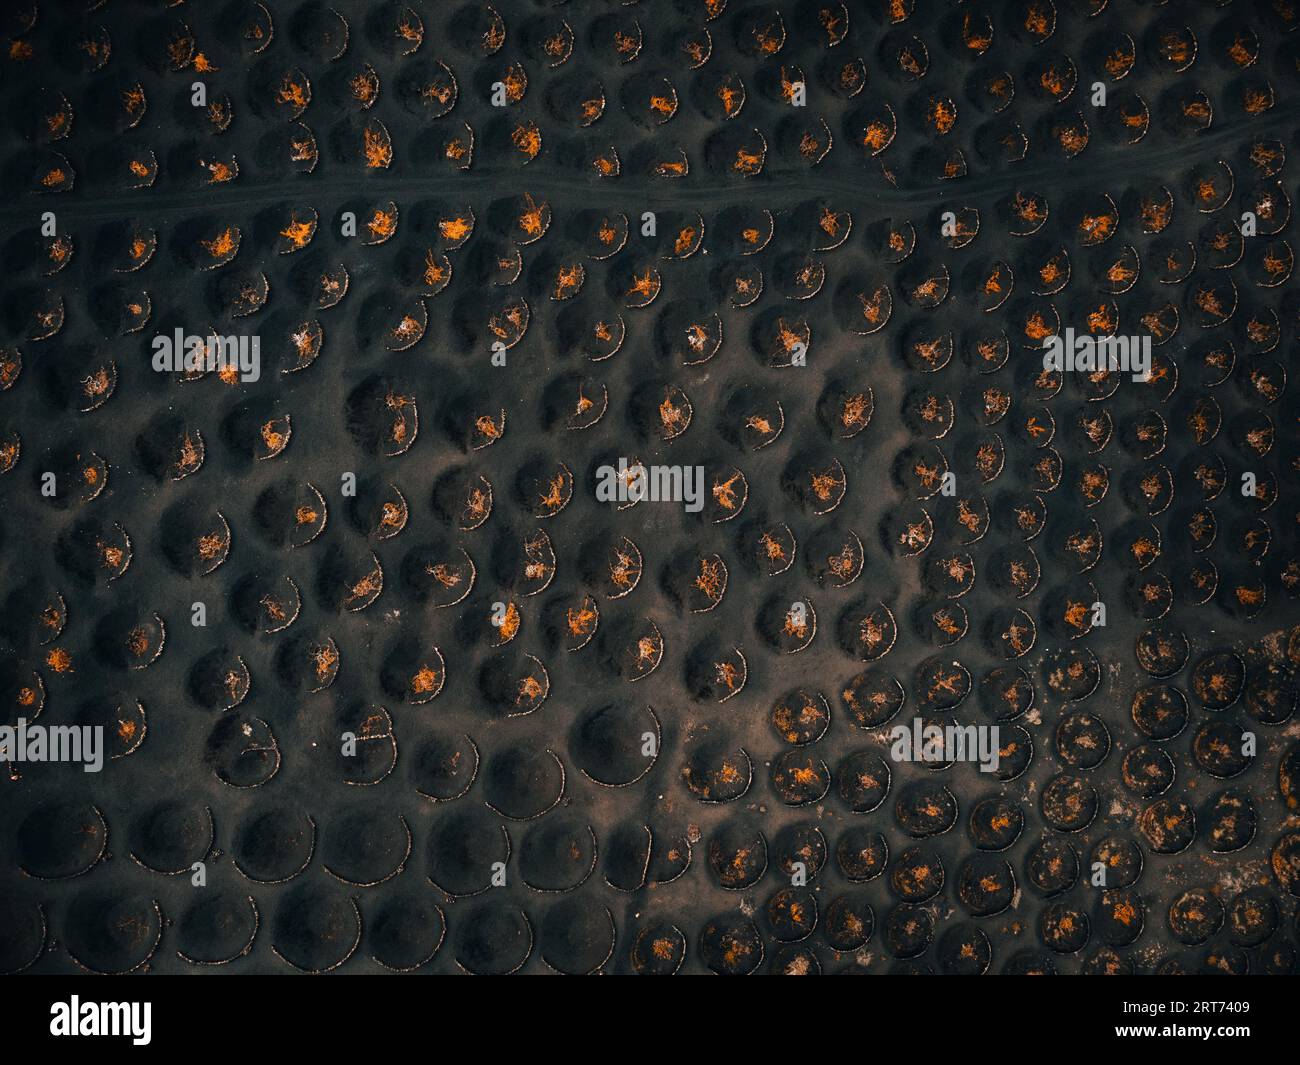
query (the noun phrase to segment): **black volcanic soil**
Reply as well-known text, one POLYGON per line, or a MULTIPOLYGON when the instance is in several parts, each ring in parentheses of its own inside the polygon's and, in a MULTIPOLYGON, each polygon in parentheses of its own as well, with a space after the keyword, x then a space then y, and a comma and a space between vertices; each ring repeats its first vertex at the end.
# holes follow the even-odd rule
POLYGON ((1297 423, 1290 364, 1300 313, 1291 269, 1300 36, 1269 3, 850 3, 846 35, 831 46, 819 0, 778 5, 664 0, 628 5, 497 2, 505 43, 486 55, 491 8, 412 2, 424 34, 397 4, 60 4, 5 14, 0 232, 8 280, 0 304, 0 638, 6 721, 109 724, 113 758, 98 775, 65 765, 12 765, 0 783, 0 971, 296 972, 471 971, 1292 971, 1297 943, 1297 423), (1023 333, 1033 315, 1082 331, 1109 299, 1120 335, 1157 332, 1158 379, 1035 384, 1042 357, 1023 333), (597 469, 620 459, 744 474, 743 512, 596 501, 597 469), (1004 774, 891 761, 887 729, 915 717, 1003 727, 1004 774), (154 372, 151 341, 175 331, 261 338, 261 378, 253 383, 154 372), (864 670, 906 700, 863 728, 844 699, 864 670), (862 619, 882 603, 897 630, 884 657, 864 662, 852 645, 862 619), (1096 593, 1107 623, 1074 638, 1062 610, 1096 593), (839 400, 871 390, 871 423, 854 434, 835 421, 839 400), (796 730, 772 725, 775 707, 801 689, 815 708, 796 730), (885 286, 893 311, 869 336, 857 297, 885 286), (1003 658, 1015 608, 1037 628, 1031 650, 1003 658), (489 100, 514 63, 527 75, 522 99, 502 109, 489 100), (917 466, 957 472, 957 498, 917 485, 917 466), (728 74, 744 82, 744 106, 726 120, 715 89, 728 74), (762 295, 745 307, 728 286, 738 270, 761 272, 762 295), (701 559, 726 567, 720 602, 693 582, 701 559), (985 484, 973 459, 995 433, 1006 458, 985 484), (1175 205, 1157 233, 1140 207, 1164 185, 1175 205), (1065 541, 1099 531, 1101 555, 1086 572, 1065 541), (877 155, 862 140, 889 105, 898 128, 877 155), (934 529, 924 551, 902 552, 893 539, 908 522, 934 529), (779 85, 797 66, 807 82, 806 109, 782 101, 779 85), (1015 275, 1005 303, 982 287, 995 260, 1015 275), (588 596, 600 615, 590 640, 566 631, 588 596), (1009 207, 1036 197, 1049 209, 1033 235, 1009 207), (816 621, 811 642, 781 629, 796 602, 816 621), (605 258, 596 231, 623 216, 627 243, 605 258), (1003 573, 1013 559, 1041 572, 1024 598, 1003 573), (1105 498, 1087 500, 1079 479, 1100 464, 1110 475, 1105 498), (694 71, 680 46, 705 30, 712 54, 694 71), (1001 112, 983 87, 1004 71, 1016 94, 1001 112), (1136 60, 1121 79, 1102 64, 1131 38, 1136 60), (1006 363, 982 366, 976 343, 1003 335, 1006 363), (1078 83, 1062 103, 1044 85, 1071 63, 1078 83), (860 541, 863 559, 837 580, 830 557, 860 541), (977 537, 958 520, 958 499, 990 515, 977 537), (620 320, 626 336, 610 358, 593 333, 620 320), (868 77, 854 97, 836 79, 855 57, 868 77), (691 356, 686 324, 710 329, 707 360, 691 356), (852 219, 842 244, 818 224, 826 210, 852 219), (560 275, 582 266, 578 295, 554 300, 560 275), (1087 145, 1071 157, 1057 134, 1087 124, 1087 145), (923 46, 929 61, 917 79, 896 58, 923 46), (794 564, 772 565, 765 543, 793 543, 794 564), (956 109, 947 133, 928 124, 935 101, 956 109), (670 119, 648 105, 668 84, 678 103, 670 119), (1259 229, 1238 248, 1231 234, 1248 209, 1259 229), (615 149, 621 173, 601 178, 591 163, 615 149), (781 329, 805 345, 806 365, 791 365, 781 329), (660 290, 645 307, 630 287, 657 275, 660 290), (945 239, 945 210, 979 231, 945 239), (123 102, 137 84, 148 102, 137 122, 123 102), (490 516, 461 508, 489 484, 490 516), (1139 266, 1129 288, 1109 271, 1121 259, 1139 266), (1091 442, 1080 423, 1108 419, 1113 431, 1091 442), (191 106, 195 81, 225 113, 191 106), (579 109, 598 92, 605 108, 586 126, 579 109), (1001 419, 985 403, 991 386, 1010 399, 1001 419), (1063 249, 1069 280, 1040 272, 1063 249), (830 133, 815 165, 798 147, 830 133), (732 164, 766 144, 749 177, 732 164), (1116 114, 1150 112, 1141 135, 1116 114), (684 152, 688 175, 655 173, 684 152), (998 701, 1021 670, 1015 710, 998 701), (964 551, 974 584, 947 566, 964 551), (472 159, 446 152, 473 132, 472 159), (1219 464, 1217 493, 1197 472, 1219 464), (1197 590, 1209 561, 1219 587, 1197 590))

